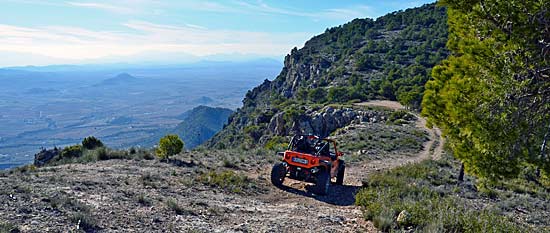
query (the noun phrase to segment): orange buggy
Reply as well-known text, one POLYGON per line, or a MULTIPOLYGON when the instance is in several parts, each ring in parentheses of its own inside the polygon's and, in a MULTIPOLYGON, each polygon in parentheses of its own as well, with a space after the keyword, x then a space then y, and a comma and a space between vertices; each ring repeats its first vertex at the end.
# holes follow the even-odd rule
POLYGON ((336 178, 335 184, 342 185, 345 171, 345 162, 339 158, 344 154, 338 151, 337 144, 334 140, 311 135, 298 135, 293 137, 286 151, 278 153, 282 156, 282 162, 274 165, 271 172, 271 182, 278 187, 282 187, 284 179, 287 177, 298 180, 315 183, 314 192, 321 195, 326 195, 329 189, 331 178, 336 178))

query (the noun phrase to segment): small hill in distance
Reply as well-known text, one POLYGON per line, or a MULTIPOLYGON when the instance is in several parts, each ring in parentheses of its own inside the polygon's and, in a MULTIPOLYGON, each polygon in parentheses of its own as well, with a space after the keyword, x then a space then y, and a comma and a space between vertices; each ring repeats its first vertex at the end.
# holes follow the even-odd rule
POLYGON ((111 78, 109 78, 104 80, 95 86, 101 86, 120 85, 131 84, 135 83, 139 81, 139 79, 127 73, 121 73, 116 76, 111 78))

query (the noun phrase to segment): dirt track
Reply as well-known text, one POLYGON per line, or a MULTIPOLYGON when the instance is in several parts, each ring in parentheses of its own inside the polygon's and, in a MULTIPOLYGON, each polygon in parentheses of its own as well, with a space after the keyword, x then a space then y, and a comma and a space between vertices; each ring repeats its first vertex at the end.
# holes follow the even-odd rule
MULTIPOLYGON (((257 197, 257 204, 253 205, 260 212, 245 216, 254 219, 278 220, 289 223, 283 226, 283 231, 322 232, 377 232, 372 223, 363 220, 361 209, 354 205, 355 195, 362 185, 362 181, 367 178, 369 173, 380 170, 388 169, 409 163, 413 163, 430 158, 439 158, 443 150, 443 146, 441 134, 438 129, 426 129, 426 120, 417 115, 418 119, 416 126, 429 132, 429 141, 424 144, 424 149, 415 156, 394 157, 350 165, 347 168, 344 186, 331 186, 330 194, 326 196, 316 196, 307 191, 310 186, 300 182, 287 179, 284 184, 289 188, 281 190, 271 187, 272 191, 257 197), (293 228, 291 223, 304 223, 302 224, 295 224, 293 228)), ((385 107, 396 110, 405 108, 398 103, 390 101, 377 101, 359 104, 365 106, 372 106, 385 107)), ((269 168, 266 168, 259 177, 269 178, 269 168)), ((269 229, 258 229, 262 231, 269 229)))

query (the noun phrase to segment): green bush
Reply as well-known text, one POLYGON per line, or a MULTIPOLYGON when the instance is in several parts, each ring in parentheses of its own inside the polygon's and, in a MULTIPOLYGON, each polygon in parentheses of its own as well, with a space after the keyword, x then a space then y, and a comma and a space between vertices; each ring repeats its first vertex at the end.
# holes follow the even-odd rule
POLYGON ((313 102, 314 103, 322 103, 326 101, 326 93, 325 89, 321 88, 315 88, 309 90, 307 96, 309 101, 313 102))
POLYGON ((331 103, 344 103, 350 99, 349 92, 348 88, 344 87, 333 87, 329 89, 328 94, 328 101, 331 103))
POLYGON ((251 125, 244 128, 243 132, 255 141, 259 139, 262 135, 262 128, 259 126, 255 125, 251 125))
POLYGON ((181 215, 185 213, 187 211, 177 202, 178 201, 172 198, 168 198, 170 199, 167 199, 166 204, 169 209, 173 211, 178 215, 181 215))
POLYGON ((392 122, 397 123, 401 120, 410 121, 414 120, 415 116, 406 111, 402 110, 397 110, 399 111, 393 111, 390 115, 388 119, 388 121, 392 122))
POLYGON ((82 211, 84 212, 77 212, 73 214, 70 218, 71 221, 79 226, 79 228, 80 228, 86 232, 94 232, 96 231, 94 230, 98 228, 98 224, 97 221, 91 213, 86 211, 82 211))
POLYGON ((139 196, 138 194, 137 201, 138 203, 144 206, 151 206, 153 203, 152 199, 148 198, 145 194, 140 194, 139 196))
POLYGON ((104 146, 102 142, 98 139, 93 136, 88 137, 84 138, 82 142, 82 146, 86 149, 91 150, 95 149, 99 147, 103 147, 104 146))
POLYGON ((60 156, 61 159, 66 159, 77 158, 81 156, 83 152, 82 147, 81 145, 74 145, 66 147, 61 151, 60 156))
POLYGON ((243 192, 245 188, 246 189, 253 187, 254 183, 246 176, 242 174, 237 174, 236 172, 229 170, 221 172, 212 171, 203 174, 198 177, 198 181, 204 184, 210 185, 211 186, 220 188, 230 192, 239 193, 243 192))
POLYGON ((14 224, 13 224, 6 222, 0 222, 0 232, 4 233, 11 233, 20 232, 19 228, 14 224))
POLYGON ((297 121, 299 117, 305 113, 306 112, 302 109, 298 109, 297 107, 291 107, 287 109, 286 109, 285 113, 283 117, 283 118, 286 123, 286 124, 291 125, 296 121, 297 121))
POLYGON ((269 140, 265 145, 264 148, 268 150, 277 151, 285 151, 288 145, 288 139, 287 139, 284 137, 279 136, 275 136, 269 140))
POLYGON ((156 150, 156 153, 159 158, 164 159, 169 159, 170 156, 175 155, 181 152, 184 147, 184 143, 183 142, 179 137, 178 135, 172 134, 171 135, 167 135, 164 137, 160 139, 159 144, 156 150))

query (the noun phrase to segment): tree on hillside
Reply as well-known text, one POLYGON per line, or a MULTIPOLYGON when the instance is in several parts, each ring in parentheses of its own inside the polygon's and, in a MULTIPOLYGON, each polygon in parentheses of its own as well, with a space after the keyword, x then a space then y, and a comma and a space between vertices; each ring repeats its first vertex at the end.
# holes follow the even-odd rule
POLYGON ((448 7, 449 40, 446 46, 452 51, 452 55, 440 65, 436 66, 432 72, 433 79, 427 83, 422 105, 423 115, 427 116, 430 122, 439 126, 447 136, 448 142, 455 154, 464 164, 467 172, 494 180, 499 178, 516 176, 526 167, 536 167, 550 174, 549 146, 550 130, 550 2, 546 0, 535 1, 499 0, 443 0, 442 4, 448 7))
POLYGON ((95 149, 99 147, 103 147, 104 146, 102 142, 98 139, 93 136, 89 136, 89 137, 84 138, 82 142, 82 146, 85 148, 89 150, 91 150, 95 149))
POLYGON ((177 154, 181 152, 184 147, 184 143, 183 142, 179 137, 178 135, 172 134, 171 135, 167 135, 160 139, 159 144, 156 150, 156 152, 157 156, 161 159, 169 159, 169 157, 177 154))

